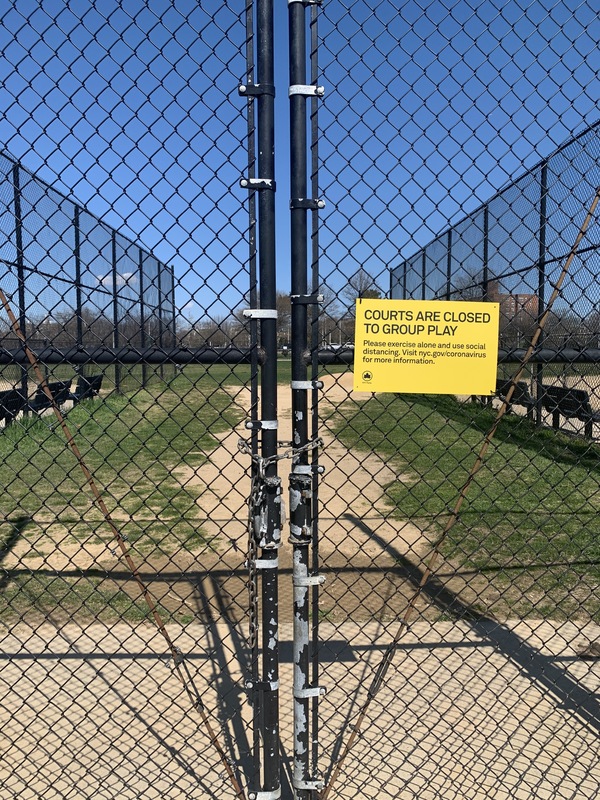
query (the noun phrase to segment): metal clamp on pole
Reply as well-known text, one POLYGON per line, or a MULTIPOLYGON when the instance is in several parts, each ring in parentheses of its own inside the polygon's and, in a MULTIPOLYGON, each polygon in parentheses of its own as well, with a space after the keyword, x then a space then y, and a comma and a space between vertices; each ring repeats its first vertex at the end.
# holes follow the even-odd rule
POLYGON ((318 294, 311 294, 309 295, 290 295, 290 300, 292 304, 305 305, 317 305, 323 302, 325 296, 318 294))
POLYGON ((252 319, 278 319, 278 313, 276 309, 244 309, 242 313, 244 317, 252 319))
POLYGON ((325 580, 325 576, 321 575, 317 575, 313 576, 293 576, 293 585, 299 587, 307 587, 324 584, 325 580))
POLYGON ((276 558, 271 560, 267 559, 257 559, 253 562, 253 566, 257 569, 273 569, 278 568, 279 564, 278 558, 276 558))
POLYGON ((275 97, 275 87, 271 84, 241 84, 238 88, 238 93, 242 96, 252 97, 266 95, 275 97))
POLYGON ((281 796, 281 787, 273 791, 264 791, 250 792, 248 796, 250 800, 278 800, 281 796))
POLYGON ((277 430, 278 426, 278 420, 247 420, 244 427, 248 430, 277 430))
POLYGON ((319 779, 309 780, 299 780, 292 777, 292 782, 295 789, 306 790, 321 790, 325 785, 323 781, 319 779))
POLYGON ((312 697, 319 697, 325 695, 326 691, 324 687, 309 687, 302 689, 294 688, 293 694, 294 698, 299 699, 308 699, 312 697))
POLYGON ((290 200, 290 210, 302 209, 317 210, 324 209, 326 205, 325 201, 321 199, 303 198, 294 198, 290 200))
POLYGON ((320 380, 303 381, 297 380, 291 380, 291 386, 292 390, 296 389, 300 390, 304 390, 323 389, 324 383, 320 380))
POLYGON ((322 86, 296 84, 289 87, 289 97, 295 96, 314 97, 323 97, 326 89, 322 86))
POLYGON ((275 180, 268 178, 244 178, 240 180, 240 186, 245 189, 258 191, 265 190, 270 190, 275 191, 276 187, 275 180))

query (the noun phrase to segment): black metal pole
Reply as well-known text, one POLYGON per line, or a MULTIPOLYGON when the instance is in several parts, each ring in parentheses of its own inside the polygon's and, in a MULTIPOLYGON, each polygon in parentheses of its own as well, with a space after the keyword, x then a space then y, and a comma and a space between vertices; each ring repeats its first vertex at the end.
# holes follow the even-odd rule
MULTIPOLYGON (((546 272, 545 268, 546 258, 546 235, 547 213, 548 171, 548 164, 546 160, 541 166, 540 179, 540 211, 539 234, 538 265, 538 306, 536 324, 541 319, 545 308, 545 294, 546 272)), ((543 392, 543 364, 535 364, 536 401, 536 425, 541 426, 542 422, 542 405, 541 400, 543 392)), ((544 330, 542 330, 538 342, 541 349, 543 347, 545 336, 544 330)))
POLYGON ((447 236, 447 250, 446 273, 446 300, 451 300, 452 272, 452 229, 449 229, 447 236))
MULTIPOLYGON (((313 304, 312 309, 311 369, 312 387, 312 438, 316 442, 319 434, 319 394, 320 386, 317 382, 318 374, 318 349, 320 345, 320 308, 313 304)), ((320 473, 318 447, 312 450, 311 466, 312 470, 312 576, 318 575, 320 567, 319 542, 319 516, 318 511, 319 479, 320 473)), ((319 123, 318 118, 319 96, 313 96, 310 101, 311 115, 310 125, 311 131, 311 198, 317 198, 319 194, 319 123)), ((312 644, 312 687, 318 687, 320 678, 319 649, 320 636, 319 627, 319 582, 311 586, 312 596, 312 617, 311 622, 312 644)), ((324 204, 318 202, 313 206, 312 213, 311 240, 312 244, 312 292, 315 296, 320 289, 319 254, 319 210, 324 204)), ((319 75, 318 44, 319 40, 318 22, 320 9, 318 4, 311 4, 310 9, 310 23, 311 37, 310 41, 311 85, 317 86, 319 75)), ((311 700, 312 706, 312 775, 316 778, 319 774, 319 695, 314 695, 311 700)))
MULTIPOLYGON (((306 84, 306 51, 305 10, 302 2, 289 4, 290 100, 291 274, 291 366, 292 388, 292 440, 298 449, 308 443, 307 372, 303 354, 307 348, 308 305, 306 301, 307 293, 307 183, 306 98, 298 87, 306 84)), ((310 773, 309 665, 309 548, 311 543, 310 506, 312 478, 306 450, 294 457, 290 479, 290 538, 293 548, 293 646, 294 748, 293 777, 294 794, 297 800, 308 800, 310 773)))
MULTIPOLYGON (((119 322, 118 291, 117 256, 116 231, 113 230, 112 235, 111 260, 112 260, 112 279, 113 301, 113 326, 112 345, 114 349, 120 347, 119 322)), ((118 393, 121 387, 121 367, 119 363, 115 363, 114 369, 115 383, 115 388, 118 393)))
POLYGON ((274 458, 277 454, 277 319, 273 313, 276 308, 275 211, 274 70, 274 29, 273 0, 257 0, 256 13, 257 47, 257 83, 260 89, 257 99, 257 140, 258 150, 257 167, 262 188, 258 194, 258 254, 260 310, 267 313, 260 318, 261 342, 266 357, 261 373, 261 454, 263 467, 265 500, 265 516, 258 536, 261 553, 260 563, 262 614, 262 689, 263 792, 274 792, 280 788, 279 727, 278 707, 279 691, 278 568, 278 549, 281 544, 281 490, 274 458))
POLYGON ((489 290, 489 205, 484 206, 483 233, 483 250, 482 257, 483 261, 482 278, 482 291, 484 300, 488 300, 489 290))
POLYGON ((75 205, 73 222, 74 228, 74 247, 75 269, 76 303, 76 344, 78 348, 83 348, 83 312, 82 289, 81 260, 81 242, 80 219, 80 207, 75 205))
MULTIPOLYGON (((145 325, 146 327, 144 300, 145 283, 144 278, 144 255, 143 250, 139 248, 138 266, 139 282, 140 310, 140 318, 139 322, 140 328, 140 348, 145 348, 147 343, 145 325)), ((147 366, 145 362, 142 365, 142 388, 145 388, 147 383, 147 366)))
MULTIPOLYGON (((316 213, 313 217, 312 238, 312 293, 308 293, 308 213, 317 211, 321 203, 314 197, 308 198, 307 99, 311 99, 312 121, 312 139, 316 141, 316 103, 322 91, 316 84, 316 60, 312 59, 311 84, 307 84, 307 32, 306 5, 302 2, 289 2, 290 102, 291 273, 292 443, 295 449, 290 477, 290 541, 293 547, 293 683, 294 705, 294 755, 292 781, 296 800, 311 800, 316 797, 321 784, 316 773, 318 726, 317 702, 320 690, 315 683, 318 677, 316 620, 311 618, 318 606, 317 588, 321 580, 318 574, 318 554, 309 552, 318 539, 313 519, 313 506, 318 500, 314 481, 316 462, 310 453, 308 401, 309 391, 314 402, 316 383, 308 378, 305 354, 308 347, 309 307, 314 331, 318 323, 316 287, 318 276, 316 265, 316 213)), ((311 189, 314 195, 317 191, 315 151, 313 147, 311 189)), ((312 375, 315 371, 317 334, 313 339, 312 375)), ((317 49, 314 26, 310 50, 317 49)))
MULTIPOLYGON (((15 219, 15 233, 18 299, 19 327, 24 336, 27 336, 25 286, 24 263, 23 224, 19 164, 13 165, 13 184, 15 219)), ((21 366, 21 389, 22 393, 26 398, 28 395, 28 371, 26 366, 21 366)))
MULTIPOLYGON (((162 277, 163 265, 161 262, 157 262, 157 279, 158 301, 158 345, 161 349, 164 345, 163 336, 164 331, 163 316, 163 296, 162 277)), ((159 368, 160 379, 164 379, 164 366, 161 364, 159 368)))

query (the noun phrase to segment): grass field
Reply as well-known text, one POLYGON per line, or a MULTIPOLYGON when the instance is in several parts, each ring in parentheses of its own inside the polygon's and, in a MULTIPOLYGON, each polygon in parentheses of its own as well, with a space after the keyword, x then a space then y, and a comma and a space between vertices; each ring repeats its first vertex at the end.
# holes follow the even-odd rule
MULTIPOLYGON (((579 438, 569 437, 551 429, 537 429, 524 418, 511 415, 504 418, 485 464, 472 486, 459 520, 442 548, 446 558, 479 586, 488 600, 475 603, 478 611, 489 612, 492 597, 497 613, 567 618, 574 614, 600 618, 600 544, 600 447, 579 438)), ((484 435, 493 421, 493 412, 481 406, 460 403, 451 397, 399 396, 375 395, 336 425, 336 433, 347 446, 374 452, 395 464, 399 473, 409 474, 410 480, 396 480, 385 489, 396 516, 410 520, 430 531, 440 531, 475 460, 484 435)))

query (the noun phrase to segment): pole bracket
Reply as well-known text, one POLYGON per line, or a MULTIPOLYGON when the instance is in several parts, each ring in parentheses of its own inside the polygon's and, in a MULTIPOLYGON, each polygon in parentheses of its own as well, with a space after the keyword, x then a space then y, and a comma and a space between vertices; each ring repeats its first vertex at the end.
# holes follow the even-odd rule
POLYGON ((325 92, 324 86, 306 85, 296 84, 289 87, 289 97, 295 96, 314 97, 323 97, 325 92))
POLYGON ((312 294, 308 295, 290 295, 290 300, 293 305, 317 305, 323 302, 325 296, 318 294, 312 294))
POLYGON ((323 199, 299 198, 294 198, 290 200, 290 210, 305 209, 315 210, 324 209, 326 205, 325 201, 323 199))
POLYGON ((292 390, 304 390, 323 389, 323 381, 319 380, 304 381, 296 380, 291 380, 291 386, 292 390))
POLYGON ((278 319, 278 313, 276 309, 244 309, 242 313, 244 317, 252 319, 278 319))
POLYGON ((292 778, 292 783, 295 789, 304 790, 319 790, 323 789, 325 785, 323 781, 318 779, 314 779, 304 780, 300 779, 292 778))
POLYGON ((325 695, 326 691, 324 687, 307 687, 309 688, 300 689, 294 688, 293 695, 295 699, 308 699, 313 697, 317 697, 325 695))
POLYGON ((275 86, 271 84, 241 84, 238 88, 238 93, 242 96, 246 96, 250 97, 266 95, 275 97, 275 86))
POLYGON ((240 186, 245 189, 257 191, 266 190, 270 190, 275 191, 276 187, 275 180, 270 178, 244 178, 240 180, 240 186))
POLYGON ((248 796, 250 800, 278 800, 281 796, 281 787, 271 791, 262 791, 250 792, 248 796))
POLYGON ((278 426, 278 420, 250 420, 245 423, 245 428, 248 430, 277 430, 278 426))
POLYGON ((293 577, 293 585, 296 587, 307 587, 319 585, 323 584, 325 581, 325 576, 321 575, 316 575, 314 576, 297 576, 293 577))
POLYGON ((279 562, 278 557, 274 559, 257 559, 252 562, 252 564, 257 570, 264 569, 275 569, 279 567, 279 562))

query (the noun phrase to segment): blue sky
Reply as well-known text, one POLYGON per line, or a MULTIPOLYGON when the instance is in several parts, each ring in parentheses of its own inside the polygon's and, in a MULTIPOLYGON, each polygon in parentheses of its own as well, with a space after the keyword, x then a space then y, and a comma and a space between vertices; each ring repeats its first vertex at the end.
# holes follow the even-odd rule
MULTIPOLYGON (((322 215, 322 275, 333 290, 341 290, 349 275, 364 266, 387 288, 387 269, 495 193, 499 188, 599 116, 600 21, 592 0, 585 2, 401 2, 327 0, 319 17, 321 83, 327 89, 320 111, 321 194, 327 205, 322 215)), ((245 104, 236 89, 244 79, 244 3, 212 0, 103 0, 102 4, 91 0, 16 0, 0 16, 0 142, 31 170, 173 266, 180 286, 176 302, 189 318, 217 316, 243 304, 247 283, 247 232, 246 195, 237 182, 246 173, 245 104)), ((281 290, 289 289, 289 238, 287 4, 275 2, 277 225, 278 280, 281 290)))

